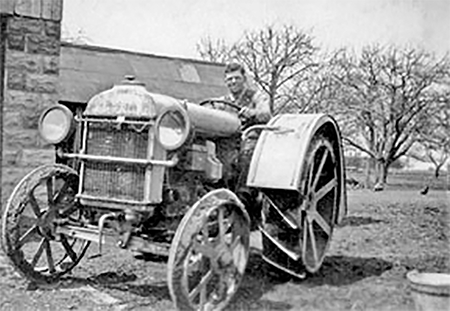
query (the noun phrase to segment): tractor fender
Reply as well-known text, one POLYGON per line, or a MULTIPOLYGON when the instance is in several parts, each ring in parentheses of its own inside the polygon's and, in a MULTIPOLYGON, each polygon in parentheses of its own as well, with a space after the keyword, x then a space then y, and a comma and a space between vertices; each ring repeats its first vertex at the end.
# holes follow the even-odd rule
POLYGON ((336 220, 338 224, 347 213, 347 205, 345 185, 345 168, 341 136, 337 123, 331 116, 324 114, 280 114, 271 119, 267 125, 272 130, 263 130, 256 144, 251 161, 247 178, 247 186, 261 188, 293 190, 300 190, 300 180, 308 148, 315 134, 321 132, 330 137, 336 149, 336 153, 338 166, 338 171, 340 182, 340 197, 339 212, 336 220))

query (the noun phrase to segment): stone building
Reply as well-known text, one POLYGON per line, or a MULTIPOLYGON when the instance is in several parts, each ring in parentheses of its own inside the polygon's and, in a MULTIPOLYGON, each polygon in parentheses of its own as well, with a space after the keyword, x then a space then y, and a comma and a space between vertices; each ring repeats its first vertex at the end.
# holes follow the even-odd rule
POLYGON ((122 80, 125 75, 133 75, 139 80, 145 83, 150 92, 161 93, 195 102, 210 97, 215 97, 225 93, 222 77, 222 65, 201 61, 152 55, 99 47, 73 45, 60 41, 63 0, 0 0, 0 127, 2 131, 0 137, 2 160, 0 171, 2 186, 2 200, 3 204, 15 185, 22 176, 36 166, 53 161, 53 149, 40 138, 37 128, 40 114, 45 109, 58 102, 82 108, 92 95, 109 88, 122 80))

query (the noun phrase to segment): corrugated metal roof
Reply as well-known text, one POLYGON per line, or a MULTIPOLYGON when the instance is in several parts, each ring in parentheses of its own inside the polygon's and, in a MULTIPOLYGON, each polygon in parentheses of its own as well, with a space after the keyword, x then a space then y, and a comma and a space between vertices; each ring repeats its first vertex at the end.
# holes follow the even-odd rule
POLYGON ((227 92, 226 88, 223 82, 223 65, 199 60, 176 58, 91 46, 77 45, 63 42, 61 46, 60 65, 60 100, 66 102, 85 103, 94 95, 109 88, 123 80, 125 75, 132 75, 145 84, 149 92, 159 93, 195 102, 208 98, 221 96, 227 92))

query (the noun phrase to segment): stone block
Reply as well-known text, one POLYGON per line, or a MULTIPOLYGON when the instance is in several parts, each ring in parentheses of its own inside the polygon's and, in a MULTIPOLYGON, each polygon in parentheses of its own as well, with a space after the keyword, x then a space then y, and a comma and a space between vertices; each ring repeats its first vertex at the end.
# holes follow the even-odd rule
POLYGON ((39 105, 32 103, 26 103, 30 106, 28 107, 24 106, 27 104, 20 103, 22 104, 15 103, 14 104, 8 107, 4 111, 3 118, 4 116, 4 128, 12 129, 15 128, 23 128, 23 125, 21 124, 22 120, 22 115, 31 114, 36 112, 39 113, 39 105), (13 118, 18 118, 18 122, 16 121, 12 121, 13 118), (18 126, 15 125, 18 123, 18 126))
POLYGON ((51 20, 56 21, 61 21, 62 17, 62 10, 63 0, 42 0, 42 12, 41 16, 42 18, 51 20))
POLYGON ((38 114, 40 114, 42 110, 46 108, 56 104, 58 100, 58 94, 52 93, 40 93, 28 92, 13 90, 9 90, 5 92, 4 103, 4 113, 12 112, 11 113, 16 112, 27 113, 30 111, 36 111, 36 109, 39 109, 38 114))
POLYGON ((4 129, 9 129, 18 128, 22 127, 21 120, 21 116, 22 112, 18 111, 9 111, 4 113, 5 115, 3 121, 3 125, 4 129))
MULTIPOLYGON (((39 94, 40 100, 40 106, 41 110, 43 110, 58 103, 58 99, 59 99, 58 93, 41 93, 39 94)), ((59 82, 58 80, 58 84, 59 86, 59 82)), ((56 79, 58 78, 56 77, 55 77, 56 79)))
POLYGON ((10 149, 5 151, 3 155, 3 166, 13 166, 19 168, 31 168, 47 164, 51 164, 55 162, 55 152, 53 148, 46 149, 26 149, 14 150, 10 149))
POLYGON ((22 90, 6 90, 4 100, 4 105, 5 111, 21 111, 26 109, 31 106, 39 106, 43 99, 42 94, 38 93, 26 92, 22 90), (11 109, 12 106, 15 109, 11 109))
POLYGON ((6 67, 16 69, 23 72, 32 73, 38 73, 42 71, 43 66, 41 56, 33 54, 29 54, 22 52, 12 52, 12 51, 6 55, 5 59, 6 67))
POLYGON ((26 51, 30 53, 42 54, 49 55, 59 55, 60 49, 60 43, 59 38, 56 38, 43 35, 31 34, 26 37, 26 51))
POLYGON ((32 92, 45 93, 56 93, 58 89, 58 76, 51 75, 30 74, 26 76, 26 83, 25 90, 32 92))
POLYGON ((22 155, 21 162, 18 164, 22 166, 27 166, 31 165, 35 166, 47 164, 51 164, 55 162, 55 152, 53 146, 52 147, 45 149, 24 149, 22 155))
POLYGON ((51 21, 46 21, 45 23, 45 27, 44 27, 46 35, 52 37, 59 39, 61 34, 61 26, 59 22, 51 21))
POLYGON ((38 19, 34 19, 25 17, 15 17, 9 19, 8 28, 8 33, 25 34, 42 34, 44 30, 44 21, 38 19))
POLYGON ((3 155, 3 164, 7 166, 13 166, 17 167, 20 162, 21 162, 22 156, 22 150, 14 150, 8 149, 10 150, 4 150, 3 155))
POLYGON ((24 90, 26 87, 26 74, 20 70, 14 69, 10 68, 12 69, 7 69, 7 75, 6 73, 7 82, 6 84, 8 89, 17 90, 24 90))
POLYGON ((42 112, 42 109, 39 101, 33 101, 29 100, 24 102, 15 102, 10 105, 4 111, 4 121, 3 125, 5 129, 14 130, 29 129, 37 131, 39 119, 42 112))
POLYGON ((2 170, 2 200, 4 204, 7 201, 13 190, 20 181, 30 170, 26 168, 21 168, 14 165, 7 164, 4 159, 2 170))
POLYGON ((38 131, 29 129, 17 128, 4 128, 3 139, 3 146, 4 150, 18 150, 26 148, 35 148, 39 147, 39 135, 38 131))
POLYGON ((17 185, 30 171, 39 166, 47 164, 53 164, 55 160, 54 149, 52 147, 44 150, 40 149, 4 150, 3 154, 2 169, 2 185, 1 189, 2 197, 2 202, 6 203, 13 190, 17 185))
POLYGON ((22 123, 23 128, 26 129, 33 129, 37 131, 39 126, 39 121, 41 113, 40 109, 36 109, 35 111, 30 111, 26 113, 21 114, 21 118, 20 119, 22 123))
POLYGON ((15 1, 17 0, 1 0, 0 3, 0 13, 12 14, 14 11, 15 1))
POLYGON ((13 50, 20 51, 24 51, 25 49, 25 37, 23 34, 9 33, 7 35, 7 45, 8 49, 13 50))
POLYGON ((62 12, 63 0, 0 0, 0 13, 14 14, 19 16, 35 18, 39 18, 49 20, 60 21, 62 18, 62 12))
POLYGON ((15 10, 14 14, 15 13, 18 15, 36 18, 40 18, 41 16, 42 9, 41 0, 16 0, 15 10))
POLYGON ((53 75, 51 74, 58 75, 59 73, 59 57, 57 56, 48 56, 46 55, 42 57, 43 73, 46 74, 53 75))

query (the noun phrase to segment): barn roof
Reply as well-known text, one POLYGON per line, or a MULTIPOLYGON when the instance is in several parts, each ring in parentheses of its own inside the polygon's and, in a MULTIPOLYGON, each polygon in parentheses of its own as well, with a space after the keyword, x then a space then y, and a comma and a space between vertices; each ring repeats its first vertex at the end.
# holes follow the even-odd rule
POLYGON ((125 75, 134 75, 138 81, 144 82, 148 92, 164 94, 177 98, 197 102, 207 98, 221 96, 227 92, 223 82, 223 65, 204 61, 153 55, 94 46, 78 45, 62 42, 60 58, 60 101, 78 103, 85 103, 94 95, 109 88, 123 80, 125 75))

